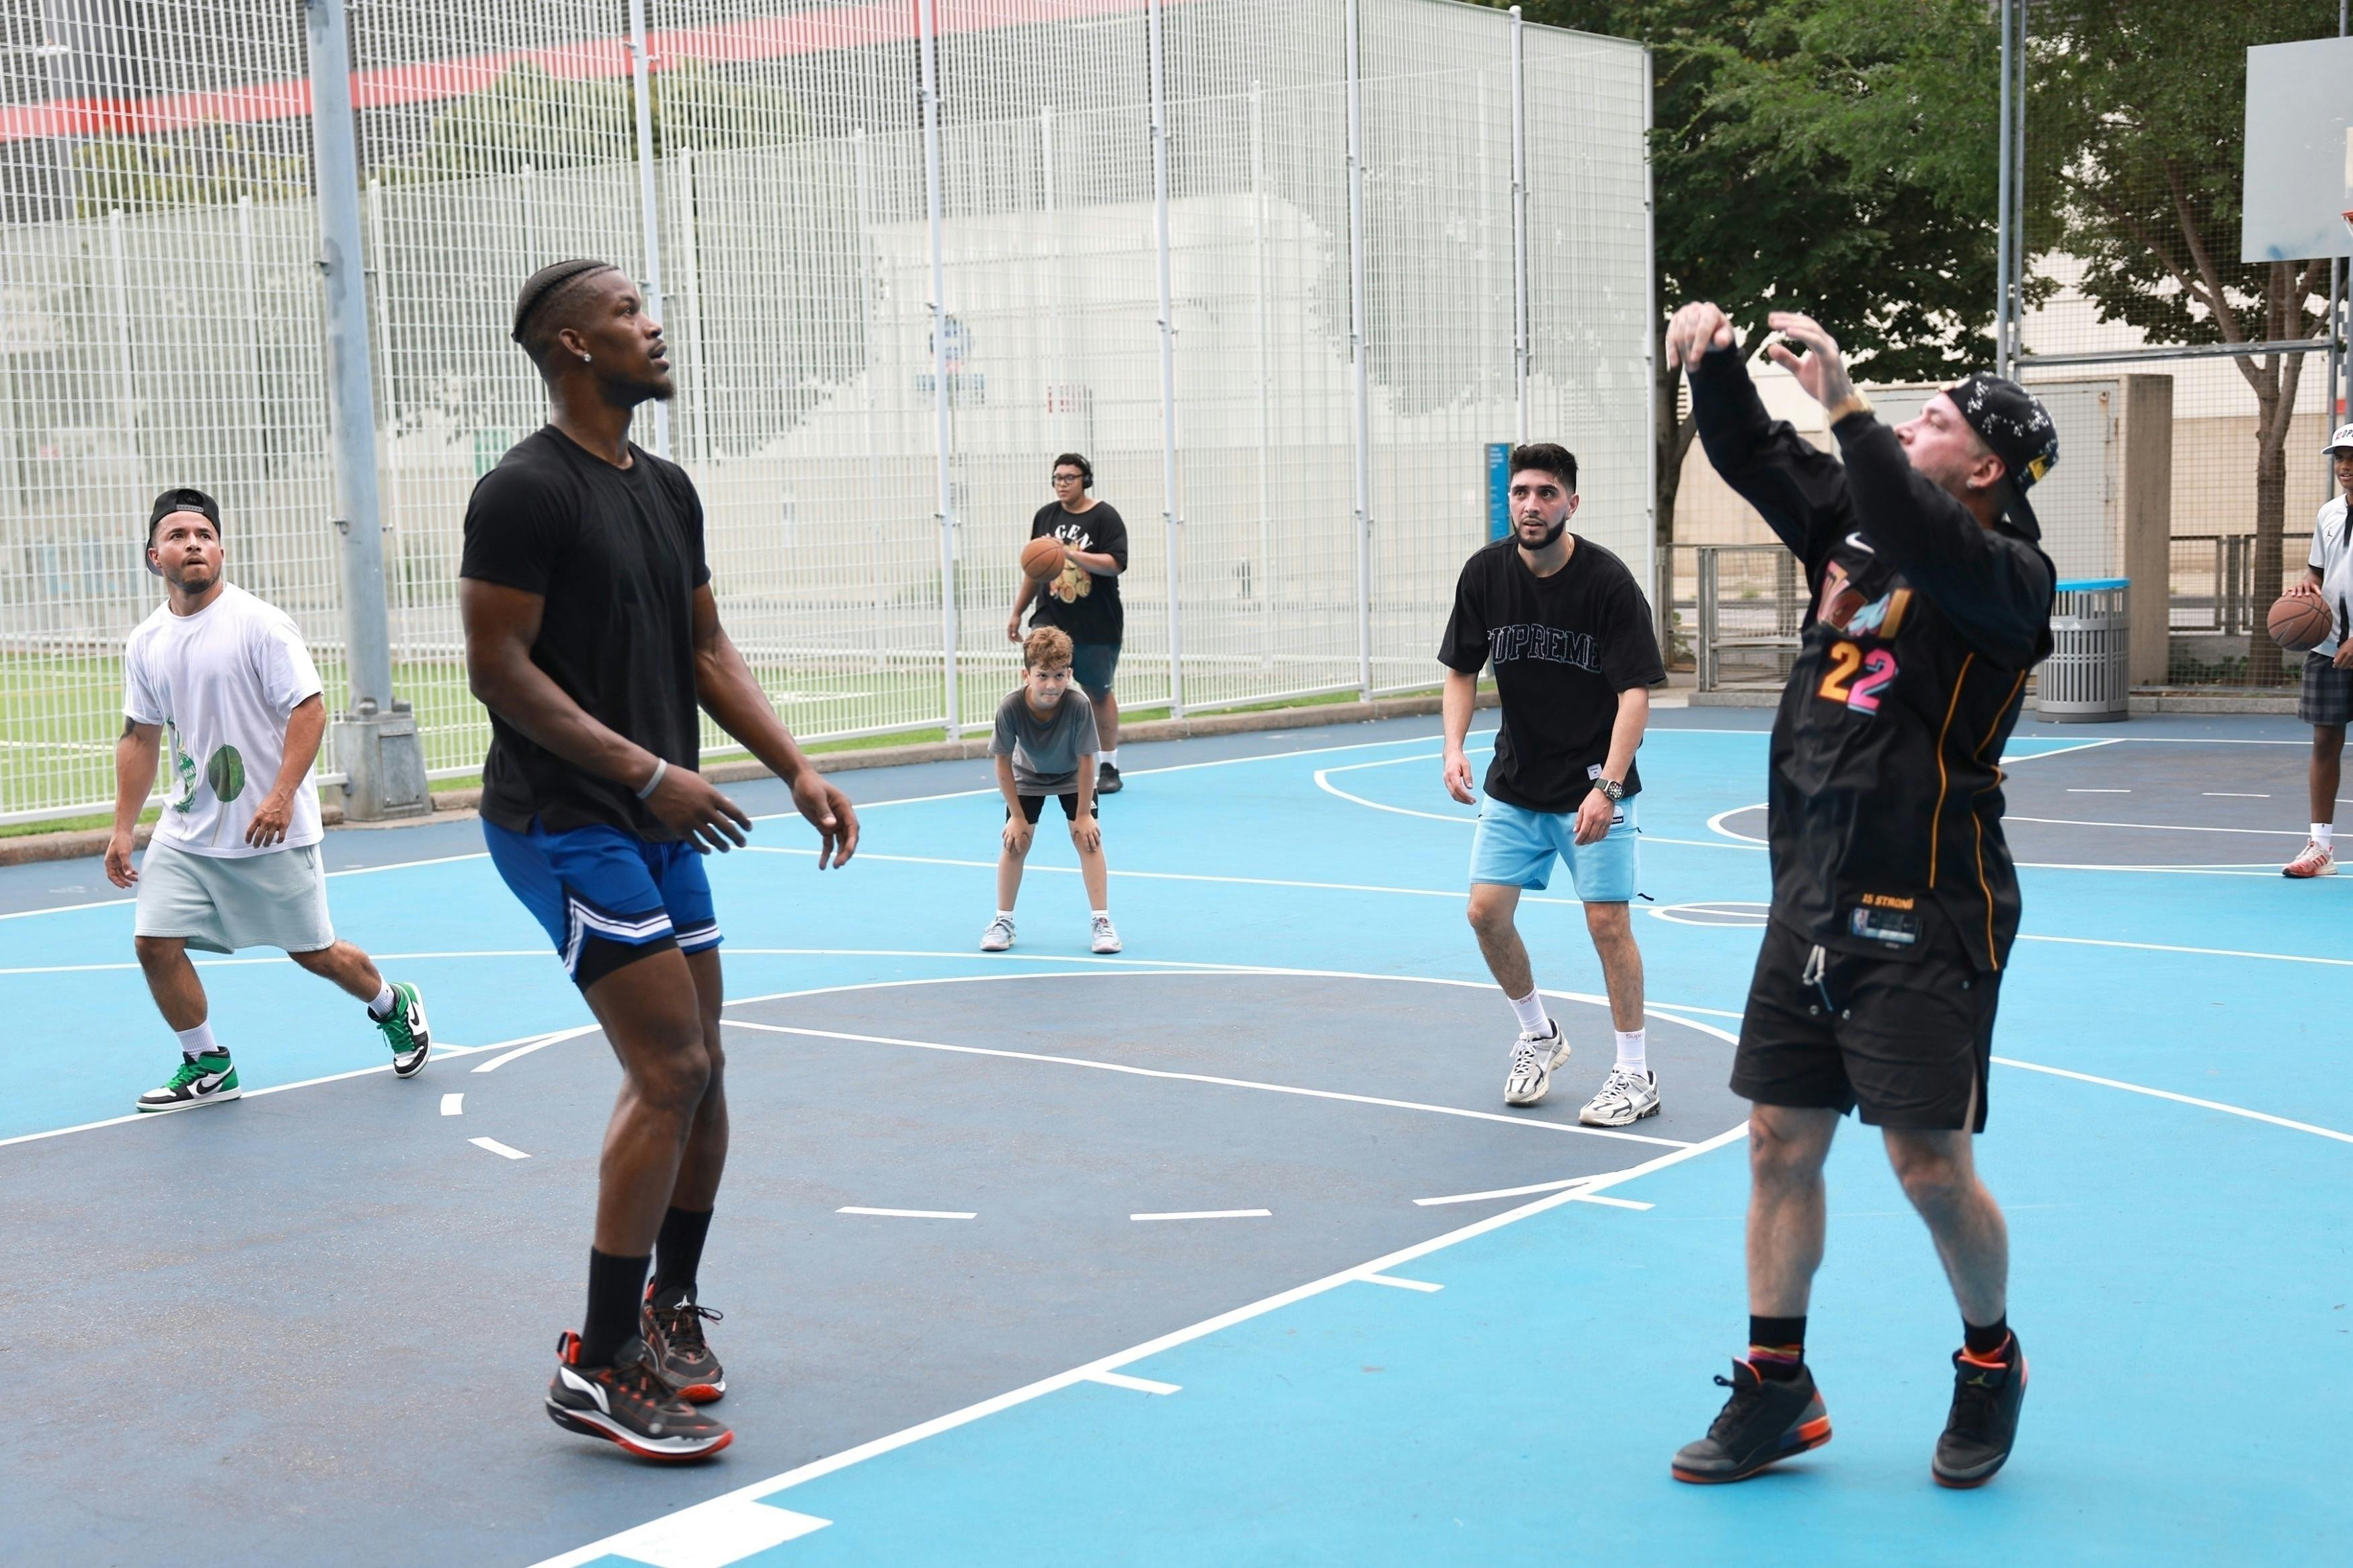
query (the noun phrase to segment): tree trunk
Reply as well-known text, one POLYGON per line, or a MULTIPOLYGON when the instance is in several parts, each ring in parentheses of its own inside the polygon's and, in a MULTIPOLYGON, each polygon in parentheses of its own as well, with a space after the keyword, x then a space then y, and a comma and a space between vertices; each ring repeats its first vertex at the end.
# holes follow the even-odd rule
MULTIPOLYGON (((1659 632, 1662 654, 1672 661, 1675 518, 1683 464, 1696 433, 1695 420, 1677 417, 1683 372, 1668 369, 1663 348, 1655 358, 1658 370, 1654 394, 1653 449, 1656 500, 1654 531, 1658 573, 1653 610, 1659 632)), ((1682 628, 1686 637, 1696 636, 1696 625, 1682 628)))
MULTIPOLYGON (((2286 482, 2284 446, 2286 417, 2274 418, 2274 408, 2265 407, 2258 424, 2253 554, 2250 579, 2251 626, 2249 636, 2247 677, 2250 686, 2276 686, 2283 679, 2282 649, 2269 634, 2266 620, 2269 609, 2281 594, 2283 574, 2283 531, 2286 482)), ((2269 402, 2278 403, 2276 393, 2269 402)))

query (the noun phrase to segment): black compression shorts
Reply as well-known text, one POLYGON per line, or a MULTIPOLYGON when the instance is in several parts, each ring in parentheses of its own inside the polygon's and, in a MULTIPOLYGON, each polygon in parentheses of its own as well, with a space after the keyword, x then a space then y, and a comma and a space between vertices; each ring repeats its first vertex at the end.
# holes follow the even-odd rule
POLYGON ((1806 979, 1815 945, 1778 920, 1767 927, 1745 1012, 1729 1087, 1753 1103, 1858 1111, 1863 1123, 1901 1130, 1982 1131, 1986 1122, 1986 1087, 2000 975, 1977 972, 1959 942, 1932 921, 1926 951, 1884 958, 1825 952, 1819 982, 1806 979))
MULTIPOLYGON (((1039 823, 1046 796, 1024 793, 1019 797, 1025 820, 1034 826, 1039 823)), ((1065 817, 1074 821, 1078 815, 1078 795, 1073 791, 1057 795, 1065 817)), ((1100 818, 1100 800, 1096 799, 1089 802, 1089 816, 1100 818)), ((1006 814, 1008 821, 1012 814, 1008 807, 1006 814)))

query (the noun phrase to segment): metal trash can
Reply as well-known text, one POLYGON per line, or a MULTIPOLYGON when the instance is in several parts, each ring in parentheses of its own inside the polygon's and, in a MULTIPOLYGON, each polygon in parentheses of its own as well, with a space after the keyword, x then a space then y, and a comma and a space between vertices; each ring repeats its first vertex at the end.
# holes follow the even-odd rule
POLYGON ((2044 721, 2119 721, 2128 716, 2129 674, 2129 580, 2103 579, 2058 582, 2051 621, 2055 648, 2038 677, 2037 714, 2044 721))

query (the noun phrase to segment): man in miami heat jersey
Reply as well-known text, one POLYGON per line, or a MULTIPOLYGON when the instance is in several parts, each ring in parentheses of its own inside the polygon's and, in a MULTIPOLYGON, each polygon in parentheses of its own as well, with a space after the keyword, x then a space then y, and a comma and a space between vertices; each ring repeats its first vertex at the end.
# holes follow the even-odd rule
POLYGON ((1823 1163, 1842 1113, 1880 1128, 1898 1178, 1930 1230, 1964 1319, 1954 1398, 1931 1468, 1940 1484, 1971 1488, 1989 1480, 2008 1458, 2027 1381, 2027 1363, 2007 1322, 2008 1238, 2001 1213, 1974 1172, 1972 1137, 1985 1126, 1987 1074, 1999 983, 2020 922, 2018 882, 2001 827, 2000 759, 2031 668, 2048 654, 2054 574, 2024 492, 2057 460, 2056 435, 2042 405, 2012 382, 1980 373, 1931 399, 1918 418, 1892 428, 1854 391, 1834 339, 1805 315, 1773 313, 1774 358, 1826 407, 1840 455, 1820 452, 1765 413, 1722 310, 1696 303, 1679 310, 1666 335, 1671 363, 1688 369, 1695 417, 1710 461, 1803 563, 1812 604, 1771 735, 1768 825, 1774 894, 1730 1080, 1753 1103, 1747 1251, 1751 1351, 1734 1369, 1730 1397, 1706 1436, 1676 1453, 1672 1471, 1688 1482, 1734 1481, 1829 1439, 1831 1426, 1802 1352, 1810 1284, 1825 1243, 1823 1163))

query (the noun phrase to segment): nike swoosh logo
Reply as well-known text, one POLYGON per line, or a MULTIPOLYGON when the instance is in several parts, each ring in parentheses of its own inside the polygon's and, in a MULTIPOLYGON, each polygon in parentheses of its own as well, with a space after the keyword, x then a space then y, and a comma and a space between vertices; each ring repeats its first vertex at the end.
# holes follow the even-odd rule
POLYGON ((1875 551, 1859 532, 1852 531, 1846 536, 1845 542, 1849 545, 1866 553, 1875 554, 1875 551))
POLYGON ((198 1093, 209 1093, 220 1086, 226 1079, 226 1074, 212 1074, 203 1076, 196 1080, 195 1088, 198 1093))

